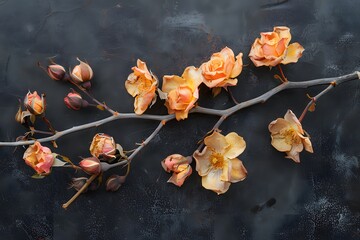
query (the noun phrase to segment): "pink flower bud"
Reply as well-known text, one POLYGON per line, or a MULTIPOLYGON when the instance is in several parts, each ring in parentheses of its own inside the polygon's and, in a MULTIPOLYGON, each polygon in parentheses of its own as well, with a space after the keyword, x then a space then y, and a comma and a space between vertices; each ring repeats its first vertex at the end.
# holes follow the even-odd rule
POLYGON ((125 184, 126 178, 125 176, 113 175, 107 179, 106 186, 106 190, 109 191, 115 192, 116 191, 121 187, 124 182, 125 184))
POLYGON ((80 64, 75 66, 73 70, 71 72, 71 77, 75 82, 80 84, 88 81, 92 79, 93 75, 93 73, 92 69, 89 64, 86 63, 77 58, 77 59, 80 63, 80 64))
POLYGON ((186 179, 192 174, 192 168, 189 164, 193 161, 191 157, 185 157, 179 154, 172 154, 164 159, 161 163, 164 170, 168 172, 173 172, 173 175, 169 178, 168 182, 173 184, 179 187, 181 187, 186 179))
POLYGON ((67 107, 74 110, 80 110, 80 109, 88 106, 88 102, 82 98, 80 94, 74 91, 69 93, 68 94, 64 99, 64 102, 67 107))
POLYGON ((47 73, 50 78, 57 81, 60 80, 61 80, 65 77, 66 71, 64 67, 60 65, 56 64, 52 64, 47 67, 47 73))
POLYGON ((79 166, 87 173, 91 175, 98 174, 101 172, 101 167, 99 159, 95 157, 88 157, 90 158, 86 158, 81 161, 80 160, 79 166))
POLYGON ((170 172, 172 171, 177 172, 178 167, 182 164, 189 164, 192 162, 192 158, 190 157, 185 157, 179 154, 172 154, 165 158, 161 163, 162 166, 165 171, 170 172))
POLYGON ((30 112, 35 115, 40 115, 45 112, 45 107, 46 107, 44 94, 43 93, 40 97, 36 91, 35 91, 32 93, 29 91, 25 97, 24 101, 24 105, 26 109, 30 112))

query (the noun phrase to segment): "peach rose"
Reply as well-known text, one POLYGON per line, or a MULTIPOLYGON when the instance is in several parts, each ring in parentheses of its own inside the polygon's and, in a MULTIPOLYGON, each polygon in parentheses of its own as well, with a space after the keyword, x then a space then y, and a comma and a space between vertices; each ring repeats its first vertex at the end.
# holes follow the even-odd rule
POLYGON ((293 43, 289 45, 291 39, 290 28, 282 26, 284 27, 274 27, 273 32, 266 32, 260 33, 261 38, 256 38, 253 44, 250 51, 249 56, 252 61, 257 67, 262 66, 268 66, 272 67, 281 64, 296 63, 301 56, 304 49, 299 43, 293 43))
POLYGON ((246 144, 243 138, 233 131, 225 136, 215 131, 204 139, 205 147, 200 153, 197 149, 193 155, 193 156, 196 161, 196 169, 202 178, 202 186, 219 194, 225 193, 229 188, 231 184, 244 180, 247 176, 247 172, 241 160, 237 158, 246 148, 246 144))
POLYGON ((158 82, 157 78, 147 69, 146 63, 138 59, 137 62, 137 66, 132 68, 133 72, 129 75, 127 80, 125 82, 125 87, 127 91, 131 96, 135 97, 134 106, 134 112, 139 115, 143 114, 149 106, 155 103, 157 96, 155 92, 157 88, 158 82))
POLYGON ((218 87, 234 86, 238 83, 236 77, 241 73, 243 65, 242 58, 243 54, 239 53, 236 57, 236 61, 233 51, 230 48, 226 47, 219 52, 213 54, 208 62, 203 63, 200 68, 201 68, 204 79, 204 82, 209 88, 218 87))
POLYGON ((166 172, 173 172, 173 175, 169 178, 168 182, 173 184, 179 187, 181 187, 186 179, 190 176, 192 172, 192 168, 190 165, 192 161, 192 157, 185 157, 179 154, 172 154, 164 159, 161 163, 161 164, 163 168, 166 172))
POLYGON ((45 107, 46 107, 44 94, 43 93, 40 97, 37 92, 38 91, 35 91, 32 93, 29 91, 25 97, 24 101, 24 105, 26 109, 30 112, 35 115, 40 115, 45 112, 45 107))
POLYGON ((195 68, 194 66, 190 66, 185 69, 181 77, 174 75, 165 75, 163 78, 163 83, 162 90, 167 96, 165 105, 168 109, 168 113, 171 114, 175 113, 177 121, 178 120, 186 119, 188 116, 188 112, 194 107, 196 102, 199 97, 199 93, 198 86, 202 83, 203 79, 200 69, 195 68))
POLYGON ((279 118, 273 121, 269 125, 269 130, 271 134, 271 143, 274 148, 281 152, 285 152, 287 154, 286 158, 289 158, 298 163, 300 162, 299 153, 305 148, 306 151, 313 153, 313 150, 311 142, 309 138, 304 136, 304 131, 301 124, 298 119, 292 111, 288 110, 284 117, 285 118, 279 118))
POLYGON ((50 173, 50 170, 54 162, 54 156, 49 148, 42 146, 39 142, 35 142, 32 146, 31 144, 24 153, 23 158, 24 159, 26 164, 33 168, 38 174, 47 173, 45 174, 50 173))

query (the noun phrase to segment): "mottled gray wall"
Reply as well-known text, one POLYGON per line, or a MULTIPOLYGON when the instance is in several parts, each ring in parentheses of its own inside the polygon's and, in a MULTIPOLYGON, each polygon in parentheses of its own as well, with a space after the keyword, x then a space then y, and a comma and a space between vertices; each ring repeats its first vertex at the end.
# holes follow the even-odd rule
MULTIPOLYGON (((67 188, 74 171, 55 169, 50 176, 42 180, 30 179, 33 172, 22 160, 23 149, 0 148, 0 191, 0 233, 2 239, 269 239, 360 239, 359 138, 360 134, 358 125, 359 113, 360 85, 358 81, 344 84, 334 89, 320 100, 314 113, 309 113, 303 123, 306 130, 311 134, 315 154, 301 154, 302 164, 296 164, 284 158, 284 154, 275 151, 270 144, 267 126, 269 122, 281 116, 290 108, 299 115, 308 101, 306 94, 314 95, 324 87, 286 91, 275 96, 264 104, 245 109, 229 118, 221 128, 225 133, 235 131, 244 137, 248 147, 240 157, 250 173, 244 182, 232 185, 228 193, 220 196, 201 187, 201 181, 195 172, 181 189, 166 183, 169 176, 161 168, 160 161, 169 154, 176 152, 186 155, 193 153, 197 142, 216 122, 216 117, 193 115, 184 122, 169 122, 153 141, 136 158, 126 184, 117 193, 107 193, 104 189, 83 195, 65 212, 60 206, 75 193, 67 188), (259 211, 259 206, 270 199, 276 203, 259 211)), ((360 6, 356 0, 337 1, 313 0, 271 1, 227 1, 191 0, 176 1, 164 0, 100 1, 2 0, 0 4, 0 101, 1 118, 0 141, 13 140, 25 130, 13 121, 17 108, 17 99, 25 95, 28 89, 47 93, 47 116, 58 130, 106 117, 107 113, 94 110, 74 112, 65 107, 62 99, 68 93, 69 85, 52 81, 36 66, 38 61, 45 62, 47 58, 54 57, 58 63, 68 67, 76 65, 76 57, 86 59, 94 69, 93 93, 119 112, 133 112, 133 99, 125 92, 124 81, 138 58, 144 60, 156 75, 181 74, 185 67, 191 65, 198 66, 213 53, 227 46, 247 56, 252 43, 261 31, 270 31, 275 24, 290 26, 294 41, 300 42, 306 50, 298 63, 284 67, 287 76, 292 82, 346 74, 360 69, 360 6)), ((70 157, 75 161, 88 154, 88 146, 96 131, 110 134, 127 149, 133 148, 135 142, 140 142, 152 132, 158 123, 142 120, 123 120, 63 137, 58 142, 59 147, 56 151, 70 157)), ((238 100, 243 101, 257 96, 280 83, 272 78, 277 69, 255 68, 249 59, 244 57, 245 67, 233 92, 238 100)), ((206 107, 225 108, 232 104, 225 92, 213 100, 209 90, 202 88, 199 104, 206 107)), ((160 100, 149 112, 156 114, 167 113, 160 100)))

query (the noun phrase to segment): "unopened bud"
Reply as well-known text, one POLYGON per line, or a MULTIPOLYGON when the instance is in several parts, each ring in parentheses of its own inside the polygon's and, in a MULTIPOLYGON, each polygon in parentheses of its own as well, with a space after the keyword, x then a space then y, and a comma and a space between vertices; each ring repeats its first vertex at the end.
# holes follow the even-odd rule
POLYGON ((90 158, 86 158, 81 161, 80 160, 79 166, 87 173, 91 175, 98 174, 101 172, 101 167, 99 159, 95 157, 88 157, 90 158))
MULTIPOLYGON (((75 66, 73 70, 71 72, 71 77, 75 82, 80 84, 88 81, 92 79, 93 75, 93 73, 92 69, 89 64, 86 63, 77 58, 77 59, 80 63, 80 64, 75 66)), ((82 86, 85 88, 86 88, 86 86, 82 86)), ((87 87, 89 87, 88 85, 87 87)))
POLYGON ((47 73, 50 78, 57 81, 59 80, 63 80, 66 73, 66 71, 64 67, 60 65, 56 64, 52 64, 47 67, 47 73))
POLYGON ((80 94, 74 91, 69 93, 68 94, 64 99, 64 102, 67 107, 74 110, 80 110, 80 109, 88 106, 88 102, 82 98, 80 94))
MULTIPOLYGON (((70 188, 74 188, 77 192, 78 191, 84 186, 88 179, 89 178, 84 177, 81 177, 77 178, 73 178, 71 184, 70 183, 70 188)), ((84 192, 88 190, 86 188, 84 192)))
POLYGON ((125 184, 126 178, 125 176, 113 175, 107 179, 106 186, 106 190, 109 191, 115 192, 116 191, 121 187, 124 182, 125 184))
POLYGON ((24 101, 24 105, 26 109, 30 112, 35 115, 40 115, 45 112, 45 107, 46 107, 44 94, 43 93, 40 97, 36 91, 35 91, 32 93, 29 91, 25 97, 24 101))

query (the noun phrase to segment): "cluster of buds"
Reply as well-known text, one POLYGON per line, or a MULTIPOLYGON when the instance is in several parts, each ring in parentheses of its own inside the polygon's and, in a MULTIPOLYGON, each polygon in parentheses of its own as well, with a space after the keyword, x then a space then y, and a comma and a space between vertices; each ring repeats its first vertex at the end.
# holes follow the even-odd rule
MULTIPOLYGON (((65 81, 69 81, 74 84, 85 89, 90 89, 91 85, 90 79, 91 80, 93 76, 93 71, 89 64, 80 60, 78 57, 79 64, 74 67, 68 74, 63 66, 60 65, 53 62, 45 68, 41 66, 46 72, 48 76, 52 79, 56 81, 62 80, 65 81)), ((89 106, 89 103, 85 100, 82 97, 79 93, 71 89, 71 92, 64 98, 64 102, 67 107, 74 110, 80 110, 81 108, 85 108, 89 106)))
MULTIPOLYGON (((89 149, 92 156, 84 159, 80 161, 79 165, 82 170, 86 173, 90 175, 99 175, 104 172, 112 168, 111 165, 113 164, 106 163, 112 161, 117 158, 116 153, 118 144, 116 144, 114 138, 106 134, 102 133, 97 133, 93 138, 93 140, 89 149)), ((117 191, 125 182, 127 176, 112 175, 107 179, 106 184, 106 191, 117 191)), ((74 178, 71 187, 77 190, 81 189, 84 184, 86 183, 87 179, 86 177, 74 178)), ((120 155, 124 154, 123 151, 120 155)))
POLYGON ((47 66, 46 71, 46 72, 50 78, 57 81, 62 80, 66 81, 69 80, 69 76, 70 75, 72 81, 78 84, 87 89, 91 87, 90 79, 91 80, 93 76, 93 71, 89 64, 84 62, 77 58, 77 60, 81 63, 77 65, 71 70, 69 75, 67 74, 65 68, 59 64, 53 63, 52 64, 47 66))

